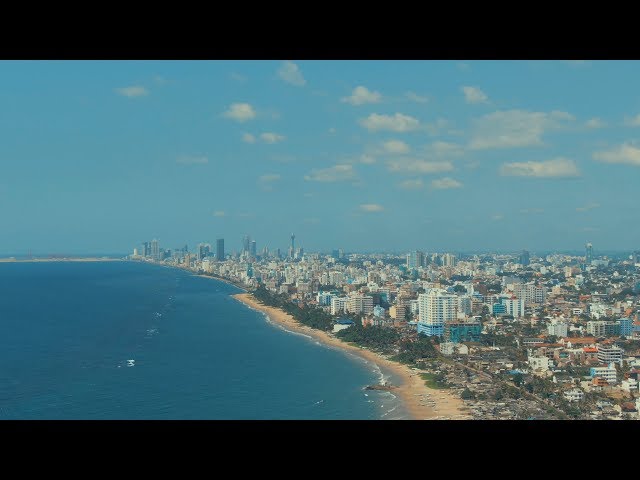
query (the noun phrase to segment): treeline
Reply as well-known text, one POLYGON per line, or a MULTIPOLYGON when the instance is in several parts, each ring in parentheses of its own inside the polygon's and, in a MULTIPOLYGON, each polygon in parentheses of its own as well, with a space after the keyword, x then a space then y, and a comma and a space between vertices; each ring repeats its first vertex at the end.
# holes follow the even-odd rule
POLYGON ((301 323, 315 329, 327 331, 332 329, 333 321, 331 315, 319 308, 315 307, 302 308, 290 301, 287 295, 281 294, 274 294, 261 285, 251 293, 256 299, 266 305, 279 308, 292 316, 301 323))
POLYGON ((340 331, 335 335, 342 340, 355 343, 360 346, 366 347, 370 349, 380 351, 384 353, 393 353, 397 342, 400 338, 400 334, 394 329, 375 326, 364 327, 360 325, 354 325, 351 327, 340 331))
POLYGON ((400 342, 400 352, 391 359, 406 364, 414 364, 417 360, 428 359, 433 359, 437 357, 438 353, 429 337, 419 334, 416 340, 407 339, 400 342))

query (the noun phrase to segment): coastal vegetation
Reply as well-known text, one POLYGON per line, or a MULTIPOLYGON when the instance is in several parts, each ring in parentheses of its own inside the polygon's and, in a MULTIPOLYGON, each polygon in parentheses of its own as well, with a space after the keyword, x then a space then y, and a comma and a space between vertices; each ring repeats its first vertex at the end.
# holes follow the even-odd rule
POLYGON ((261 285, 252 292, 253 296, 259 301, 266 305, 280 309, 284 311, 301 323, 315 329, 326 331, 332 329, 333 325, 333 320, 330 314, 317 307, 307 307, 303 308, 297 304, 290 302, 287 295, 272 293, 261 285))
POLYGON ((395 352, 396 344, 400 338, 400 334, 394 329, 375 326, 364 327, 360 325, 355 325, 351 327, 340 331, 335 335, 343 341, 354 343, 359 346, 382 352, 388 354, 395 352))

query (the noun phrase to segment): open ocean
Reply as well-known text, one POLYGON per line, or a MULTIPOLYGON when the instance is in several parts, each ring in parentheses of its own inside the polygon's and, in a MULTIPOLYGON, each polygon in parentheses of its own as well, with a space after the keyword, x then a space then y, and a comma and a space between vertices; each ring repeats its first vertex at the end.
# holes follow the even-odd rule
POLYGON ((408 418, 404 408, 391 392, 363 391, 364 386, 379 382, 382 374, 375 366, 353 355, 321 345, 304 335, 288 332, 269 322, 263 314, 252 310, 229 296, 241 290, 224 282, 197 277, 178 269, 134 262, 48 263, 0 263, 0 419, 387 419, 408 418))

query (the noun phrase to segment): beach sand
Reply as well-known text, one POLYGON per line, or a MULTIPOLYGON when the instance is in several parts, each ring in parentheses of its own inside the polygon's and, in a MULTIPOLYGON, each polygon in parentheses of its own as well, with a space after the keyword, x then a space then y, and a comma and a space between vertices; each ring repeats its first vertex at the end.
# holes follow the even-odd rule
POLYGON ((344 342, 330 334, 301 324, 290 315, 279 309, 259 303, 250 293, 235 294, 233 297, 252 308, 267 314, 272 321, 292 331, 306 334, 327 345, 345 350, 355 354, 377 365, 384 370, 390 371, 402 379, 402 384, 391 391, 398 393, 406 408, 413 419, 471 419, 462 400, 446 390, 429 389, 419 374, 425 371, 392 361, 372 351, 344 342))

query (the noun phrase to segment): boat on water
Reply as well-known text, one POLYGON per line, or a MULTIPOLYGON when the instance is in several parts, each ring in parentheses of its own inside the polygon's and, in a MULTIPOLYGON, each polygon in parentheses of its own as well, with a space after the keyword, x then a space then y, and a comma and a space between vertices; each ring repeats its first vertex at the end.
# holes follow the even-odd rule
POLYGON ((130 367, 134 366, 135 364, 135 360, 131 359, 127 360, 127 366, 130 367))

